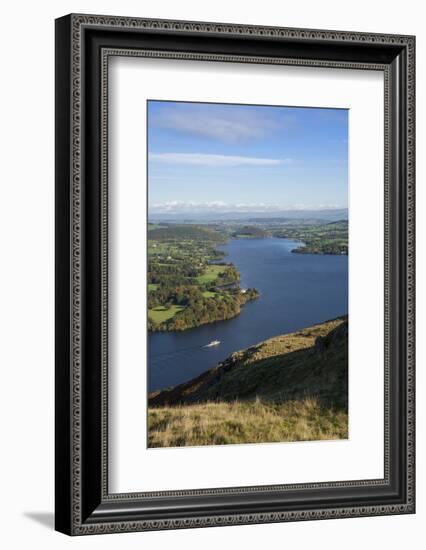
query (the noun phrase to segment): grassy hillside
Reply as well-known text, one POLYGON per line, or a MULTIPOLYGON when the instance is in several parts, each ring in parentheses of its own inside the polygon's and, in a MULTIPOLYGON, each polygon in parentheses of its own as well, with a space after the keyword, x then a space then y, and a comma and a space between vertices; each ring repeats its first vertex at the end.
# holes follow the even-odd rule
POLYGON ((347 319, 340 318, 287 335, 275 337, 250 348, 233 354, 222 363, 190 381, 175 387, 149 394, 149 447, 290 441, 347 438, 348 428, 347 405, 347 366, 348 326, 347 319))

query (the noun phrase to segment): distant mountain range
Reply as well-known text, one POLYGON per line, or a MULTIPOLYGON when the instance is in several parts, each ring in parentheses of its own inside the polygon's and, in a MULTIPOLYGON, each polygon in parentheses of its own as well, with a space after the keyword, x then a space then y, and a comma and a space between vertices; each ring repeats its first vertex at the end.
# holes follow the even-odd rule
POLYGON ((272 211, 268 212, 262 211, 240 212, 242 211, 228 212, 219 212, 213 208, 211 212, 204 210, 201 212, 172 212, 154 213, 149 216, 149 222, 161 222, 161 221, 186 223, 195 222, 206 222, 239 220, 244 220, 250 222, 266 222, 289 220, 314 219, 314 220, 331 222, 344 220, 348 219, 348 208, 336 209, 310 210, 292 210, 272 211))

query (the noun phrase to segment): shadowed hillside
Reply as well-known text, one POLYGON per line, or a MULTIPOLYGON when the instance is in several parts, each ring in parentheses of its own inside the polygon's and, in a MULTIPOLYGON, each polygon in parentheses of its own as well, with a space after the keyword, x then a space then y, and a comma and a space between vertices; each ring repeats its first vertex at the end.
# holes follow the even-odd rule
POLYGON ((291 334, 279 336, 233 354, 220 364, 192 380, 172 388, 151 393, 149 397, 149 447, 216 444, 329 439, 347 438, 348 348, 348 318, 339 318, 291 334))

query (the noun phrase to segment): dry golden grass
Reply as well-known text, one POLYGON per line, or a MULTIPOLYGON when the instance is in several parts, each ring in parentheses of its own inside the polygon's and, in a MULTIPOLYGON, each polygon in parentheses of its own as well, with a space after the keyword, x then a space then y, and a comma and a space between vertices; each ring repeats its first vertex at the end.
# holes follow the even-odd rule
POLYGON ((149 447, 167 447, 276 442, 344 439, 348 437, 348 416, 346 411, 334 409, 323 405, 315 398, 305 398, 301 400, 278 403, 268 402, 258 398, 251 401, 222 402, 218 403, 212 402, 181 406, 150 408, 148 414, 149 447))

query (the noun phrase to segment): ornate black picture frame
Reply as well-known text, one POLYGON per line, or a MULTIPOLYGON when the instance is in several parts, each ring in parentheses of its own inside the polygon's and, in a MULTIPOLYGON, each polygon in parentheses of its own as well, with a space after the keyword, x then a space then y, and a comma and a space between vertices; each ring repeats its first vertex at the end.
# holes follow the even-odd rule
POLYGON ((415 38, 407 36, 177 21, 72 14, 56 20, 56 529, 66 534, 77 535, 227 525, 415 513, 414 413, 414 290, 415 38), (385 84, 385 197, 385 377, 384 390, 385 404, 384 479, 288 485, 239 487, 146 493, 112 494, 108 492, 108 449, 107 259, 108 198, 107 141, 108 104, 107 87, 108 58, 115 55, 160 58, 293 65, 383 71, 385 84))

